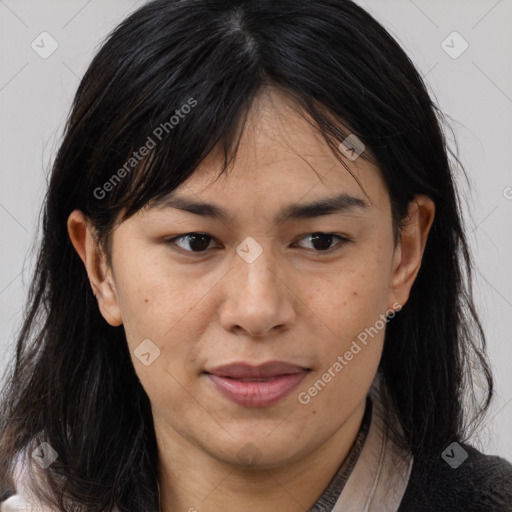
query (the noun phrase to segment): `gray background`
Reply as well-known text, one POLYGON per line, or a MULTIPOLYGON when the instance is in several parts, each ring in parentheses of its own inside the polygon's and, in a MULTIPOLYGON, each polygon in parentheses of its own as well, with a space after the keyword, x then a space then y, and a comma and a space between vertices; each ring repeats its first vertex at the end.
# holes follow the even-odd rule
MULTIPOLYGON (((512 460, 512 410, 512 347, 510 331, 512 312, 512 238, 511 234, 512 198, 512 4, 511 0, 429 0, 357 1, 380 21, 402 45, 425 78, 436 102, 449 117, 459 148, 459 156, 470 178, 471 190, 459 179, 468 203, 465 213, 469 240, 473 248, 477 270, 475 274, 475 294, 489 343, 489 351, 497 387, 497 395, 485 428, 471 440, 480 450, 512 460), (460 53, 463 41, 451 35, 456 30, 470 46, 456 59, 444 50, 460 53)), ((4 370, 13 350, 13 337, 22 318, 22 307, 34 260, 38 217, 50 164, 60 141, 65 120, 79 81, 104 37, 130 12, 145 2, 121 0, 0 0, 0 107, 1 111, 0 140, 1 167, 0 178, 0 371, 4 370), (58 43, 58 49, 45 60, 31 48, 32 41, 50 48, 49 38, 42 44, 39 35, 46 30, 58 43)))

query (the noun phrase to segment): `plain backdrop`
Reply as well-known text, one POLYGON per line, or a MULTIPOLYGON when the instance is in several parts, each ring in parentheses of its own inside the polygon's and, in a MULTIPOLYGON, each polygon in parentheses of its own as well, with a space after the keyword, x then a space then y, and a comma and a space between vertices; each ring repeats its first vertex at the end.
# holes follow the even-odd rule
MULTIPOLYGON (((467 201, 466 214, 467 229, 477 268, 474 285, 477 304, 488 339, 488 349, 496 382, 497 394, 485 428, 472 442, 480 450, 512 460, 512 353, 511 333, 512 299, 512 33, 512 2, 491 0, 373 0, 357 1, 382 23, 400 43, 423 75, 436 102, 449 117, 459 148, 459 156, 470 178, 471 188, 459 181, 467 201)), ((105 36, 127 15, 146 2, 129 0, 0 0, 0 107, 1 111, 0 168, 0 371, 4 370, 13 352, 14 335, 19 327, 36 249, 37 223, 50 166, 61 138, 64 122, 80 79, 105 36), (39 55, 56 45, 57 49, 46 59, 39 55), (38 53, 31 45, 39 44, 38 53)))

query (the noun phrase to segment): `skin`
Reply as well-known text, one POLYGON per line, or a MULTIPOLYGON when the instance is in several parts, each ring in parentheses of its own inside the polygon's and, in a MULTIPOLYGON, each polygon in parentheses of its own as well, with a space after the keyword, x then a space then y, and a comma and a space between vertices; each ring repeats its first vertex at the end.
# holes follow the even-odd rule
POLYGON ((379 169, 361 158, 345 162, 360 181, 368 197, 331 152, 321 135, 300 115, 287 97, 272 88, 259 94, 251 110, 235 164, 216 181, 222 157, 213 152, 178 190, 180 195, 226 207, 233 216, 229 224, 172 208, 144 208, 114 230, 110 268, 83 213, 75 209, 67 220, 70 239, 84 263, 102 315, 111 326, 123 325, 135 370, 152 403, 160 460, 161 511, 226 511, 236 506, 248 511, 301 511, 309 509, 324 491, 350 449, 360 428, 366 397, 377 370, 383 348, 384 328, 307 404, 299 403, 298 394, 309 389, 350 347, 353 340, 389 310, 405 304, 419 267, 436 208, 430 199, 420 195, 411 203, 399 246, 394 246, 389 196, 379 169), (202 372, 207 368, 242 360, 256 364, 271 360, 281 360, 312 369, 298 387, 276 404, 261 408, 246 408, 223 398, 202 372), (370 208, 275 224, 274 216, 282 206, 328 197, 343 191, 368 202, 370 208), (138 345, 148 337, 160 349, 160 355, 147 367, 133 354, 138 345), (257 241, 263 252, 250 264, 238 255, 235 249, 248 235, 257 241), (324 245, 338 248, 325 255, 308 235, 318 232, 348 236, 349 244, 334 237, 324 245), (200 253, 188 237, 167 246, 161 240, 194 232, 210 234, 200 253), (250 441, 257 453, 252 463, 243 462, 238 455, 250 441))

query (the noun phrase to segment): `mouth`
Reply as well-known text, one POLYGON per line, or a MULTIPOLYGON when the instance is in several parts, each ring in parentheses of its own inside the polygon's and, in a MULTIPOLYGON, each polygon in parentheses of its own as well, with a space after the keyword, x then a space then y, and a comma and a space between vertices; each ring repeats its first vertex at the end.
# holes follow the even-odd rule
POLYGON ((226 398, 239 405, 250 408, 262 408, 275 404, 289 395, 294 388, 302 381, 311 370, 306 368, 279 361, 272 361, 258 366, 253 366, 247 363, 236 363, 222 366, 203 372, 214 387, 218 391, 226 398))

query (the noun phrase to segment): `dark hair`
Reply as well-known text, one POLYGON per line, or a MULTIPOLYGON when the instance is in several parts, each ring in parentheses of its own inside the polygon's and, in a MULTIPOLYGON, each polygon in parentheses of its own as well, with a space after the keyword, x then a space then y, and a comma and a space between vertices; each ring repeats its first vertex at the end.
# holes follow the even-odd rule
POLYGON ((42 241, 28 299, 26 316, 17 339, 16 353, 3 392, 1 410, 4 420, 0 450, 2 492, 8 495, 15 455, 46 441, 58 452, 58 459, 43 473, 48 492, 38 489, 40 498, 62 510, 78 510, 72 504, 87 504, 87 510, 110 510, 115 503, 122 510, 148 511, 157 509, 157 447, 149 399, 135 373, 122 326, 112 327, 102 318, 83 264, 69 240, 66 218, 76 208, 88 215, 108 256, 110 236, 123 209, 122 221, 182 184, 213 149, 223 149, 225 171, 235 156, 247 113, 257 92, 268 85, 281 89, 319 130, 339 161, 348 169, 337 146, 351 132, 368 148, 361 156, 375 162, 381 170, 390 195, 395 234, 415 194, 427 194, 436 204, 436 213, 418 275, 407 303, 387 328, 379 371, 385 385, 385 398, 396 411, 400 425, 390 425, 397 442, 417 455, 441 452, 451 442, 468 440, 469 428, 482 418, 493 397, 493 380, 485 354, 486 340, 472 301, 472 262, 463 228, 461 211, 448 154, 452 154, 442 129, 443 114, 433 102, 417 69, 393 37, 370 15, 350 0, 155 0, 130 15, 110 35, 93 60, 79 86, 53 167, 43 211, 42 241), (137 149, 147 144, 150 136, 156 144, 144 158, 126 165, 137 149), (478 401, 472 376, 483 374, 487 393, 478 401), (463 405, 464 391, 472 396, 471 418, 463 405))

